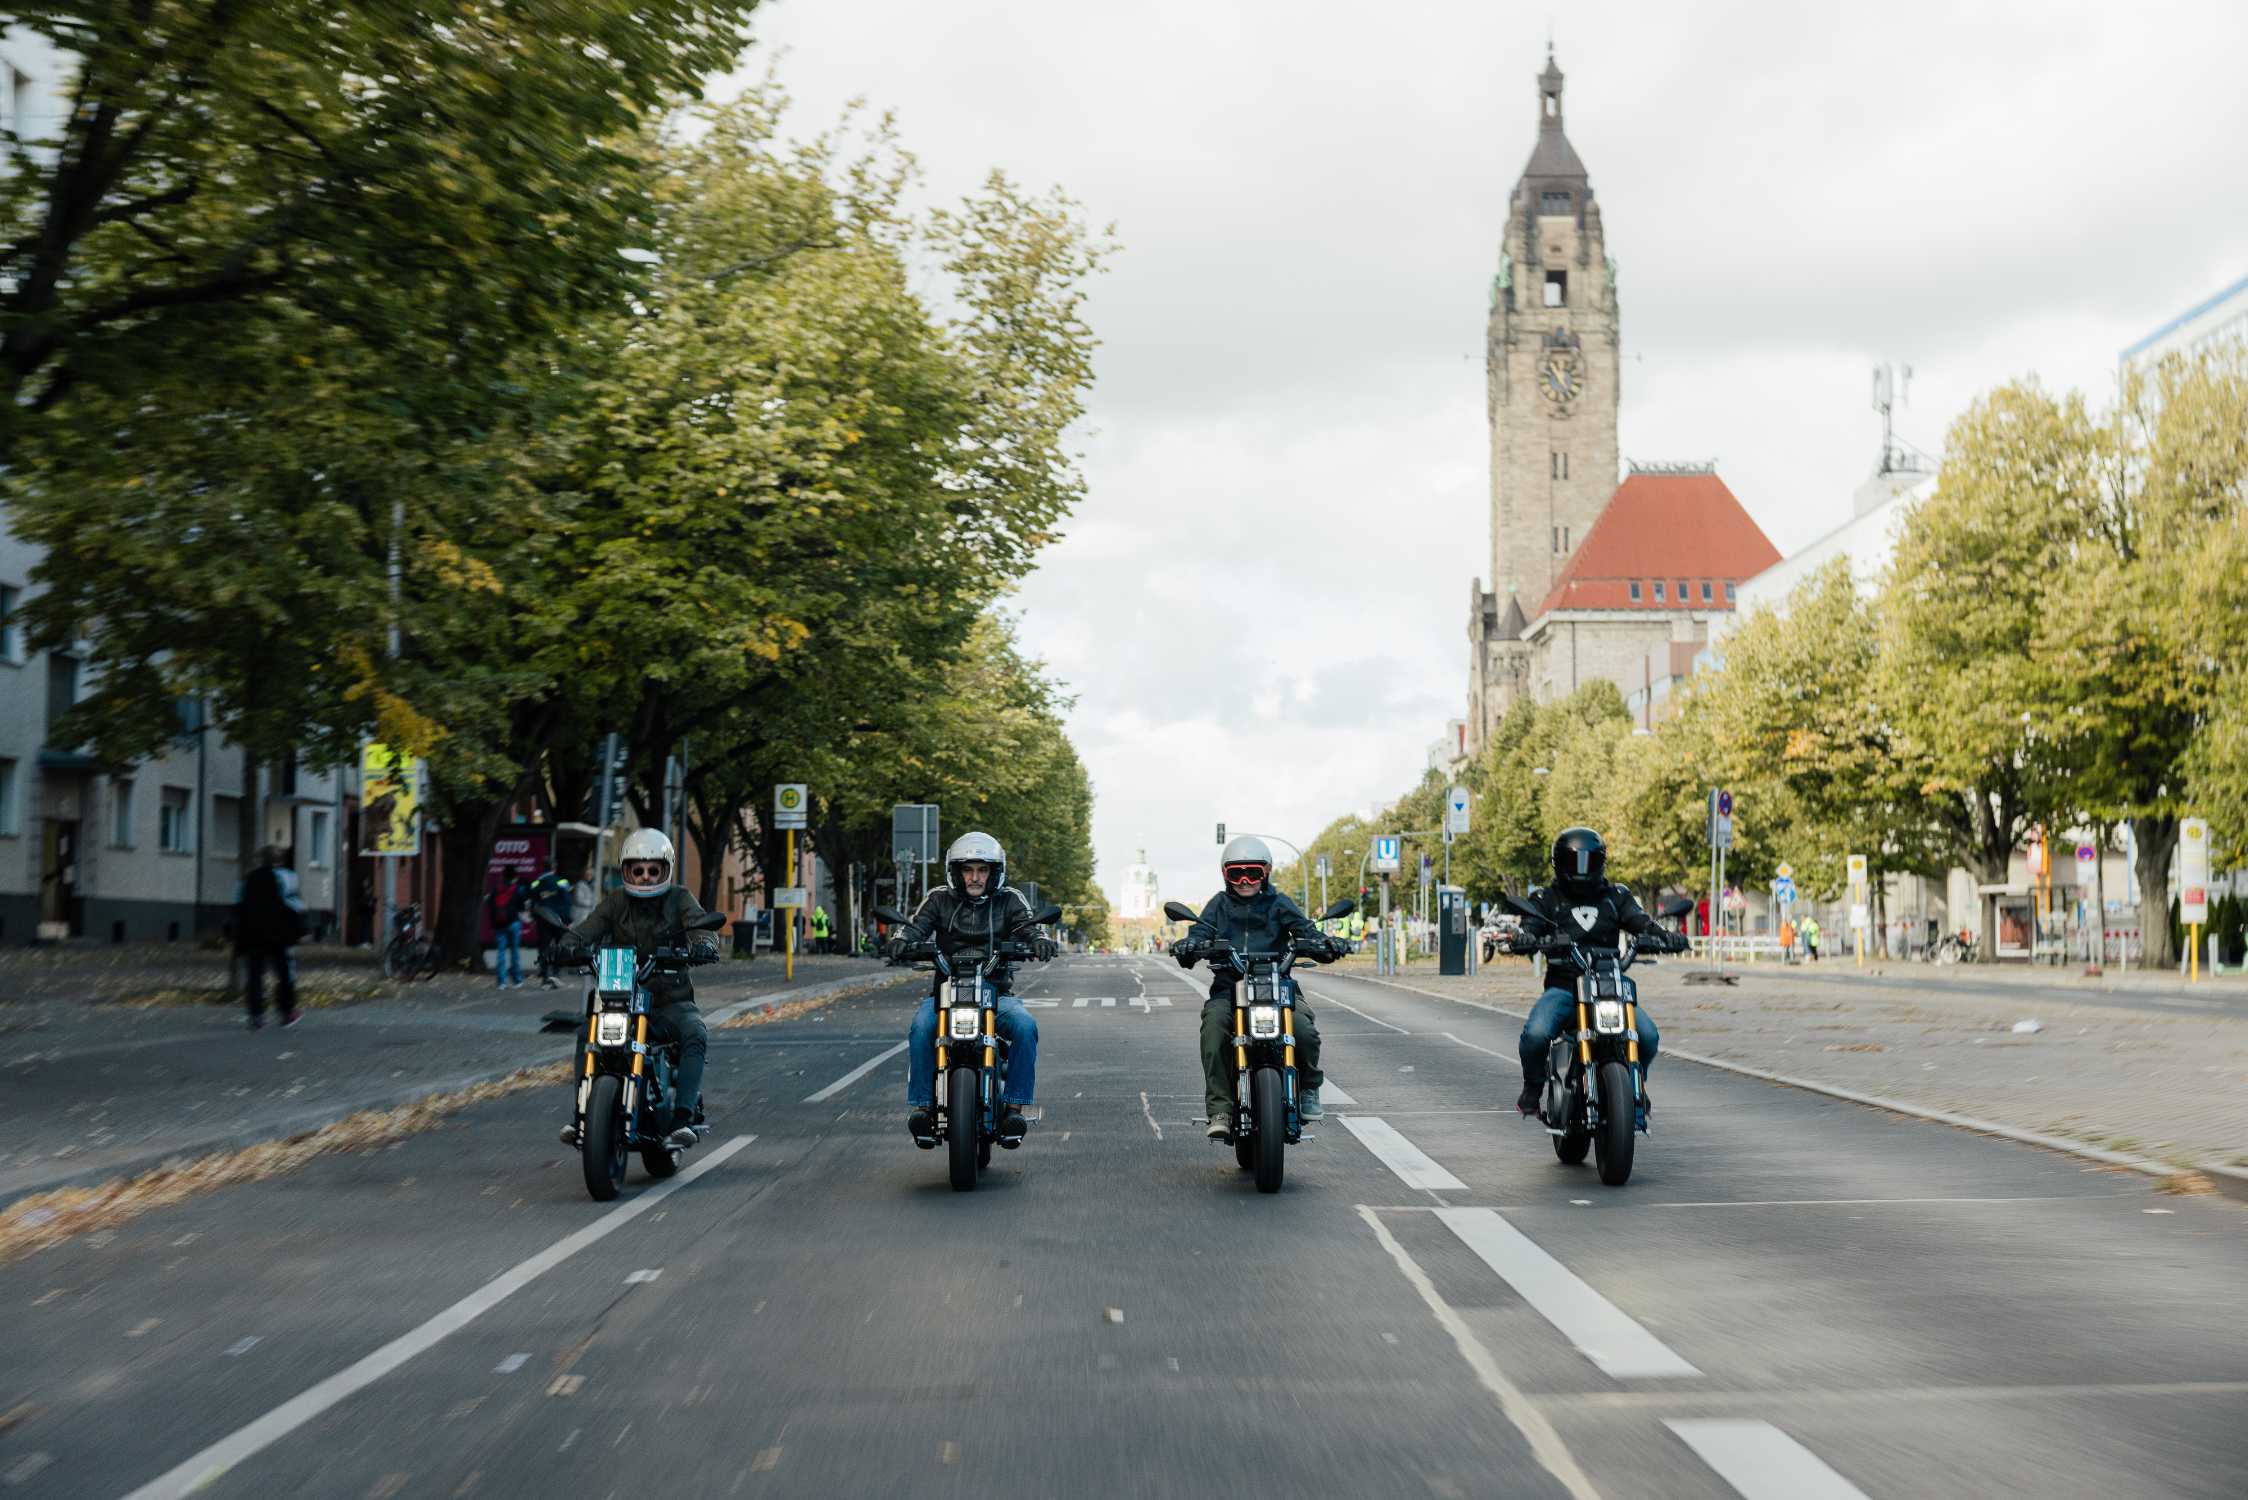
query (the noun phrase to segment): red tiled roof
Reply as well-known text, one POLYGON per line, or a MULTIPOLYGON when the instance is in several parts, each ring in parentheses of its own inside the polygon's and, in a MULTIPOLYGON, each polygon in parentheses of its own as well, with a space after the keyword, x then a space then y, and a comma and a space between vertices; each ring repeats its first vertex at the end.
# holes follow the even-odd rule
POLYGON ((1663 612, 1681 607, 1674 593, 1679 579, 1694 585, 1688 609, 1727 609, 1725 581, 1744 582, 1779 560, 1781 555, 1716 474, 1631 473, 1616 490, 1534 614, 1566 610, 1642 609, 1663 612), (1712 603, 1702 605, 1698 586, 1703 579, 1712 583, 1712 603), (1659 579, 1665 583, 1665 599, 1656 602, 1651 584, 1659 579), (1630 583, 1641 583, 1641 598, 1630 598, 1630 583))

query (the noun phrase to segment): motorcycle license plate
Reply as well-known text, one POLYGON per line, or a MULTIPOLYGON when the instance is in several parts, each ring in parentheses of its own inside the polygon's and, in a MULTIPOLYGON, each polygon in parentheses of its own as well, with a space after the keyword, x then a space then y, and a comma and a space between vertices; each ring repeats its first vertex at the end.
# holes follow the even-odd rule
POLYGON ((621 1046, 628 1040, 631 1016, 623 1011, 610 1011, 600 1014, 597 1024, 597 1044, 604 1047, 621 1046))
POLYGON ((953 1040, 972 1040, 980 1034, 981 1018, 980 1007, 958 1006, 951 1009, 948 1014, 949 1037, 953 1040))

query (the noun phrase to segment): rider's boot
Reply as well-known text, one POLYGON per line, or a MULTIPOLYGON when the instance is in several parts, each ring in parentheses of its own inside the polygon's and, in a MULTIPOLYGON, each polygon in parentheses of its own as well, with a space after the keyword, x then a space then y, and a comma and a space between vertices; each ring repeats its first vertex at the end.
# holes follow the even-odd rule
POLYGON ((567 1146, 574 1147, 579 1146, 579 1133, 577 1125, 573 1122, 562 1127, 560 1134, 561 1143, 567 1146))
POLYGON ((1005 1149, 1014 1149, 1019 1147, 1027 1131, 1027 1121, 1020 1108, 1012 1104, 1003 1106, 998 1128, 998 1144, 1005 1149))
POLYGON ((1536 1116, 1540 1109, 1540 1098, 1543 1087, 1542 1081, 1536 1082, 1526 1081, 1517 1100, 1517 1109, 1523 1116, 1536 1116))
POLYGON ((1324 1118, 1324 1110, 1318 1087, 1311 1087, 1299 1090, 1298 1101, 1300 1119, 1307 1121, 1324 1118))
POLYGON ((665 1145, 675 1149, 682 1149, 698 1145, 700 1138, 692 1124, 692 1111, 683 1108, 672 1111, 672 1128, 666 1138, 665 1145))
POLYGON ((1229 1138, 1231 1133, 1230 1124, 1224 1118, 1212 1117, 1206 1131, 1206 1137, 1211 1140, 1223 1141, 1229 1138))
POLYGON ((909 1132, 917 1145, 923 1149, 934 1149, 938 1143, 935 1132, 935 1122, 933 1109, 924 1106, 915 1108, 909 1116, 909 1132))

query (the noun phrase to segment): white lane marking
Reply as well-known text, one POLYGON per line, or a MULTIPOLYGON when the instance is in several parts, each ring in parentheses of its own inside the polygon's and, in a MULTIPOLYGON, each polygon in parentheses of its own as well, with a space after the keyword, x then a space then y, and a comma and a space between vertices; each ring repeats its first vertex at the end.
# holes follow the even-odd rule
POLYGON ((1113 996, 1104 996, 1099 998, 1099 1003, 1102 1008, 1114 1008, 1117 1003, 1117 998, 1113 996))
POLYGON ((1474 1335, 1462 1317, 1441 1298, 1428 1276, 1390 1233, 1374 1210, 1359 1204, 1357 1211, 1438 1321, 1451 1336, 1461 1356, 1507 1418, 1525 1438, 1533 1456, 1577 1500, 1599 1500, 1599 1495, 1550 1420, 1508 1379, 1487 1347, 1474 1335))
POLYGON ((1141 1090, 1140 1095, 1143 1107, 1143 1114, 1158 1141, 1163 1140, 1163 1134, 1160 1126, 1152 1115, 1150 1096, 1147 1091, 1141 1090))
POLYGON ((1765 1421, 1718 1419, 1671 1419, 1664 1422, 1746 1500, 1867 1500, 1862 1491, 1852 1485, 1801 1444, 1765 1421))
POLYGON ((512 1374, 523 1368, 530 1358, 528 1353, 519 1352, 507 1356, 494 1369, 494 1374, 512 1374))
POLYGON ((626 1284, 645 1284, 655 1282, 662 1273, 662 1268, 642 1268, 629 1273, 624 1279, 626 1284))
POLYGON ((841 1092, 890 1058, 906 1050, 908 1043, 901 1041, 847 1073, 840 1078, 807 1097, 803 1102, 808 1103, 821 1102, 841 1092))
POLYGON ((1060 1002, 1056 1000, 1032 998, 1024 998, 1021 1002, 1025 1008, 1058 1008, 1060 1002))
POLYGON ((1073 999, 1071 1003, 1071 1008, 1086 1008, 1090 1003, 1090 997, 1079 996, 1073 999))
POLYGON ((641 1215, 749 1145, 757 1137, 748 1134, 728 1140, 672 1178, 649 1187, 630 1203, 623 1204, 503 1273, 417 1327, 202 1450, 127 1495, 124 1500, 181 1500, 450 1336, 534 1280, 641 1215))
POLYGON ((1457 1044, 1493 1057, 1506 1058, 1510 1055, 1465 1040, 1457 1035, 1448 1032, 1442 1034, 1449 1040, 1457 1044))
POLYGON ((1340 1116, 1344 1125, 1374 1154, 1410 1187, 1434 1191, 1466 1191, 1466 1185, 1378 1116, 1340 1116))
POLYGON ((1346 1106, 1356 1106, 1359 1102, 1340 1085, 1329 1076, 1324 1082, 1321 1089, 1323 1103, 1330 1103, 1346 1106))
POLYGON ((1727 1200, 1660 1202, 1641 1206, 1652 1208, 1715 1208, 1781 1206, 1868 1206, 1891 1205, 1992 1204, 2093 1201, 2122 1196, 2138 1196, 2134 1194, 2082 1194, 2009 1197, 1957 1197, 1879 1198, 1832 1200, 1727 1200))
POLYGON ((1619 1378, 1698 1376, 1702 1374, 1524 1235, 1494 1210, 1486 1208, 1447 1208, 1436 1210, 1437 1217, 1603 1372, 1619 1378))
POLYGON ((1409 1030, 1372 1015, 1335 997, 1327 991, 1313 992, 1307 989, 1306 995, 1323 1005, 1333 1005, 1352 1012, 1360 1017, 1401 1035, 1411 1035, 1409 1030))
POLYGON ((261 1336, 245 1336, 221 1352, 227 1357, 239 1357, 247 1353, 261 1341, 261 1336))

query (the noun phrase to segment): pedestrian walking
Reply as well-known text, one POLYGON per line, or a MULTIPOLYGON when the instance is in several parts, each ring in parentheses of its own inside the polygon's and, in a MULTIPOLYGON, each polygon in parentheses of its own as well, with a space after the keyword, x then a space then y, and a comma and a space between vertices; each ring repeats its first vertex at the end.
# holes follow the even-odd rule
POLYGON ((1801 930, 1809 961, 1816 962, 1819 956, 1820 925, 1814 917, 1807 917, 1803 922, 1801 930))
POLYGON ((1792 918, 1784 918, 1780 927, 1778 936, 1782 954, 1783 962, 1790 963, 1794 962, 1794 947, 1797 936, 1797 930, 1792 918))
POLYGON ((498 989, 522 987, 524 980, 521 953, 521 921, 530 897, 529 884, 519 875, 502 874, 487 895, 487 910, 495 927, 495 969, 498 989))
POLYGON ((234 912, 236 952, 246 968, 245 991, 249 1028, 255 1030, 263 1027, 265 1006, 264 988, 265 970, 270 967, 275 975, 276 996, 282 1026, 293 1026, 299 1018, 293 946, 303 939, 307 926, 302 903, 297 899, 293 872, 281 867, 281 850, 268 844, 259 851, 259 866, 241 881, 237 889, 234 912))
POLYGON ((530 908, 538 943, 538 969, 541 988, 558 989, 557 943, 572 923, 572 883, 551 867, 530 884, 530 908))
POLYGON ((814 952, 821 955, 830 953, 830 920, 823 905, 814 906, 810 921, 814 952))

